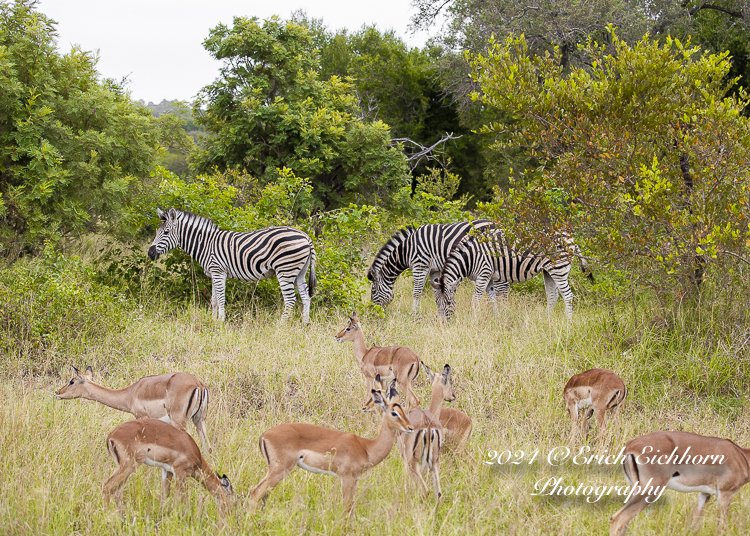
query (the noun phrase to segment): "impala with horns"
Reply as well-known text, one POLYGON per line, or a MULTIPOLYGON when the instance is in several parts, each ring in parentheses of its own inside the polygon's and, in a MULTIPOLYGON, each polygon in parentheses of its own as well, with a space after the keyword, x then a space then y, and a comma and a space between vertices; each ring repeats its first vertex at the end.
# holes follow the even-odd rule
POLYGON ((260 451, 268 466, 266 475, 250 493, 250 501, 254 507, 297 466, 314 473, 335 476, 340 479, 344 506, 348 517, 353 515, 357 483, 367 470, 382 462, 392 449, 397 433, 413 433, 413 428, 398 401, 398 394, 394 392, 390 400, 386 400, 380 391, 373 390, 371 394, 375 404, 383 410, 379 432, 375 439, 368 439, 352 434, 314 425, 301 423, 288 423, 279 425, 268 430, 261 435, 259 442, 260 451))
POLYGON ((143 377, 133 384, 122 389, 110 389, 94 382, 92 368, 88 366, 83 375, 74 366, 75 375, 69 382, 55 393, 56 399, 68 399, 83 398, 96 401, 118 410, 130 413, 137 419, 148 418, 157 419, 173 425, 186 433, 188 421, 192 420, 202 442, 204 450, 211 452, 206 432, 206 415, 209 398, 207 388, 203 382, 188 373, 173 373, 143 377))
POLYGON ((117 464, 117 470, 103 485, 104 503, 108 503, 114 494, 119 509, 122 511, 122 486, 142 463, 162 469, 161 507, 170 492, 171 481, 174 476, 180 498, 182 497, 182 487, 186 478, 191 477, 197 480, 216 498, 220 511, 225 511, 233 494, 232 486, 228 478, 212 471, 192 437, 187 433, 158 419, 138 419, 123 423, 114 429, 107 438, 106 443, 110 455, 117 464))
POLYGON ((699 494, 692 524, 693 530, 698 530, 704 507, 712 495, 717 495, 720 530, 726 525, 729 507, 733 497, 750 479, 750 450, 740 447, 730 440, 677 431, 657 431, 636 438, 628 442, 623 452, 623 471, 631 488, 625 506, 612 516, 610 522, 610 536, 624 536, 630 521, 647 506, 657 500, 665 488, 683 492, 695 492, 699 494))
POLYGON ((379 373, 384 382, 395 379, 401 387, 411 407, 419 406, 419 401, 412 389, 412 382, 418 374, 420 365, 420 358, 413 350, 405 346, 373 347, 367 349, 361 324, 353 311, 347 324, 335 337, 337 342, 351 341, 353 343, 354 353, 365 379, 367 390, 373 389, 373 381, 379 373))
POLYGON ((606 433, 605 419, 607 410, 614 412, 615 429, 618 425, 620 406, 627 396, 627 390, 623 381, 616 373, 610 370, 597 368, 588 370, 571 377, 564 388, 563 397, 572 422, 571 427, 570 443, 574 443, 577 431, 580 427, 578 421, 579 411, 584 410, 583 420, 584 432, 584 438, 588 439, 589 421, 594 414, 598 427, 598 442, 603 441, 606 433))

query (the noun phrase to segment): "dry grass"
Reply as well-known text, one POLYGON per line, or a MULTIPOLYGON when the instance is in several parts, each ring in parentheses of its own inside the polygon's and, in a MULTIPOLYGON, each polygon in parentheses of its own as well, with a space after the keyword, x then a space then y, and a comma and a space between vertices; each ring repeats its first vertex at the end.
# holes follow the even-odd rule
MULTIPOLYGON (((716 409, 671 380, 643 382, 643 359, 652 359, 646 338, 624 353, 614 334, 607 331, 606 315, 594 308, 578 307, 573 322, 565 322, 561 307, 549 317, 541 300, 515 295, 497 317, 488 308, 475 314, 468 309, 469 288, 462 288, 457 319, 446 327, 433 319, 435 304, 423 299, 421 319, 413 319, 407 285, 401 282, 396 302, 384 320, 361 315, 368 345, 409 345, 434 369, 448 362, 455 370, 456 406, 474 418, 474 431, 466 455, 444 454, 441 471, 444 497, 439 503, 415 495, 416 488, 406 479, 396 451, 360 483, 355 521, 345 529, 338 480, 296 470, 272 491, 263 511, 248 512, 245 495, 266 472, 257 444, 260 432, 282 422, 309 422, 373 437, 377 430, 376 418, 360 411, 365 394, 351 345, 335 343, 333 334, 344 325, 346 315, 319 315, 307 329, 295 321, 279 327, 276 312, 223 326, 215 324, 206 310, 148 313, 133 318, 125 332, 83 347, 69 360, 79 367, 92 364, 98 381, 110 387, 124 387, 143 375, 187 371, 203 379, 210 387, 209 434, 214 450, 209 463, 230 477, 240 497, 233 511, 220 522, 215 504, 200 486, 190 483, 185 503, 170 502, 164 512, 159 511, 159 471, 144 466, 125 484, 125 517, 102 505, 101 486, 115 468, 104 446, 106 434, 131 416, 89 401, 56 401, 51 393, 71 377, 68 369, 55 378, 6 380, 0 387, 5 402, 0 409, 0 534, 232 534, 256 532, 280 534, 318 533, 387 534, 606 534, 609 516, 622 506, 622 499, 614 496, 590 505, 584 497, 533 497, 535 481, 560 476, 567 484, 624 485, 619 466, 550 466, 544 457, 553 448, 566 445, 570 422, 563 408, 562 389, 570 375, 595 366, 616 369, 625 380, 630 395, 623 408, 620 432, 611 445, 656 429, 679 429, 731 438, 742 445, 750 444, 750 413, 745 409, 733 412, 716 409), (490 450, 535 451, 541 452, 535 464, 492 466, 485 464, 490 450)), ((660 501, 634 520, 629 534, 686 533, 697 496, 667 491, 660 501)), ((750 523, 750 492, 744 491, 732 503, 729 534, 747 534, 750 523)), ((702 535, 717 531, 717 514, 713 502, 706 510, 702 535)), ((429 385, 422 373, 416 382, 417 395, 426 402, 429 385)))

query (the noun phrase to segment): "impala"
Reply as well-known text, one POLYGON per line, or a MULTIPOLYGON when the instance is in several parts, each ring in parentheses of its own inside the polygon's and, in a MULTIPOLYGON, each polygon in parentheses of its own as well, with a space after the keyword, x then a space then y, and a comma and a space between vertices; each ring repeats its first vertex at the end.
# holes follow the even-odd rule
POLYGON ((591 369, 571 377, 564 388, 563 397, 572 422, 570 442, 574 443, 578 424, 578 418, 579 410, 584 409, 584 437, 588 438, 589 426, 589 419, 595 415, 599 431, 599 443, 603 440, 606 432, 605 423, 606 410, 613 410, 616 427, 619 421, 619 411, 620 405, 627 396, 627 390, 623 381, 617 374, 610 370, 604 369, 591 369))
POLYGON ((384 460, 391 451, 398 432, 410 433, 414 431, 398 401, 397 393, 393 393, 393 399, 386 401, 380 391, 372 390, 372 399, 383 411, 379 432, 375 440, 315 425, 300 423, 285 423, 269 429, 260 436, 259 445, 261 453, 268 466, 266 475, 250 493, 250 502, 254 506, 262 499, 297 466, 314 473, 340 477, 344 508, 348 517, 352 518, 357 483, 366 471, 384 460))
POLYGON ((360 322, 355 313, 352 313, 346 326, 335 336, 337 342, 353 341, 354 353, 365 379, 367 390, 373 389, 373 381, 379 373, 384 382, 395 379, 402 388, 411 407, 419 406, 419 401, 412 389, 412 382, 419 372, 420 358, 412 349, 402 346, 376 347, 367 348, 360 322))
MULTIPOLYGON (((459 452, 464 451, 470 437, 473 427, 473 423, 470 417, 462 411, 457 409, 445 407, 441 407, 439 415, 439 421, 443 428, 444 436, 444 442, 440 448, 449 448, 459 452)), ((370 398, 363 408, 363 411, 369 412, 374 411, 375 405, 370 398)), ((374 384, 376 389, 382 390, 382 383, 379 375, 377 375, 374 384)), ((450 401, 447 397, 443 399, 450 401)))
POLYGON ((442 496, 439 475, 439 458, 441 445, 444 441, 444 432, 440 419, 442 400, 451 402, 455 400, 455 395, 452 387, 450 366, 446 364, 441 374, 434 373, 423 363, 421 364, 432 384, 430 410, 416 408, 411 410, 408 415, 409 421, 416 431, 413 435, 399 437, 398 446, 408 470, 412 477, 421 486, 425 493, 429 495, 429 489, 422 476, 422 470, 429 469, 435 491, 436 500, 442 496))
POLYGON ((161 507, 170 491, 171 479, 175 478, 180 497, 185 478, 191 477, 197 480, 216 498, 220 511, 225 511, 234 492, 227 476, 220 476, 211 470, 192 437, 187 433, 163 421, 155 419, 138 419, 123 423, 114 429, 107 438, 106 442, 109 453, 118 466, 116 472, 103 484, 103 494, 106 505, 114 494, 118 507, 122 512, 122 486, 141 464, 162 468, 161 507))
POLYGON ((623 536, 629 522, 647 506, 656 500, 665 487, 682 492, 699 492, 698 499, 692 525, 693 530, 697 530, 703 510, 711 495, 716 495, 718 499, 720 530, 725 526, 732 497, 750 480, 750 450, 740 447, 730 440, 684 432, 666 431, 656 431, 628 441, 624 450, 623 472, 632 490, 624 507, 612 516, 610 522, 610 536, 623 536))
POLYGON ((211 452, 206 432, 206 414, 208 402, 208 391, 204 383, 188 373, 174 373, 143 377, 128 387, 121 389, 109 389, 94 382, 92 369, 89 365, 83 375, 74 366, 75 375, 69 382, 55 393, 56 399, 68 399, 83 398, 96 401, 113 408, 133 414, 136 419, 147 418, 157 419, 170 423, 186 433, 188 420, 192 420, 201 439, 204 450, 211 452))

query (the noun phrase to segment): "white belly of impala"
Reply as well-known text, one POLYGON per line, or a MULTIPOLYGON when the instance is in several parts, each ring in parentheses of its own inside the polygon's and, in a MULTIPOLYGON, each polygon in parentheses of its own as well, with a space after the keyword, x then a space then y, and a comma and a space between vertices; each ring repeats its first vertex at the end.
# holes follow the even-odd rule
POLYGON ((679 483, 677 480, 680 477, 674 477, 669 480, 667 484, 667 488, 671 489, 676 491, 689 493, 692 492, 700 492, 713 495, 717 494, 717 490, 706 485, 694 486, 687 486, 679 483))
POLYGON ((577 404, 577 408, 579 409, 583 409, 591 406, 592 404, 592 399, 590 396, 589 398, 581 399, 577 404))
POLYGON ((324 470, 313 467, 308 465, 303 462, 303 457, 300 457, 297 462, 297 465, 302 468, 313 473, 326 475, 338 477, 339 475, 331 471, 324 470))
POLYGON ((155 461, 147 457, 146 457, 144 461, 145 464, 150 466, 157 467, 161 468, 163 472, 168 472, 175 476, 175 472, 173 467, 165 463, 155 461))

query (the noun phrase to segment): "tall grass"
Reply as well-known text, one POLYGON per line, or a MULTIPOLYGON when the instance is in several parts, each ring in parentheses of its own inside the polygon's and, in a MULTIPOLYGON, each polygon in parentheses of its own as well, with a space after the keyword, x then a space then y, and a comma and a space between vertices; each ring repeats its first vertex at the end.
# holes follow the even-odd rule
MULTIPOLYGON (((461 287, 456 319, 446 326, 434 320, 435 305, 426 294, 420 318, 411 316, 410 284, 398 282, 396 300, 383 319, 360 313, 368 345, 408 345, 432 368, 452 365, 457 399, 453 404, 474 418, 474 431, 465 454, 444 453, 441 466, 442 501, 422 497, 407 477, 396 451, 359 483, 355 522, 345 527, 338 480, 295 469, 271 494, 262 510, 249 512, 245 494, 266 474, 257 439, 265 429, 283 422, 309 422, 374 438, 379 420, 360 410, 366 395, 351 345, 335 343, 334 335, 345 323, 346 313, 314 312, 312 325, 304 327, 296 320, 279 325, 277 311, 237 312, 226 326, 213 322, 207 309, 175 308, 155 302, 129 313, 124 327, 68 346, 55 360, 55 375, 20 375, 21 368, 7 365, 0 389, 4 402, 0 409, 0 534, 228 534, 251 533, 296 534, 601 534, 607 532, 609 516, 623 505, 623 497, 608 497, 591 505, 583 496, 556 497, 532 496, 535 482, 561 476, 566 484, 625 485, 619 467, 547 463, 546 456, 553 448, 567 445, 570 423, 562 402, 562 389, 569 376, 591 367, 612 368, 624 378, 629 391, 618 429, 607 448, 616 451, 627 439, 658 429, 684 430, 730 438, 742 445, 750 445, 750 412, 744 402, 747 354, 715 345, 708 352, 688 330, 710 328, 710 324, 662 327, 641 323, 636 331, 627 311, 577 303, 572 322, 565 321, 561 306, 550 316, 540 295, 513 295, 496 316, 488 306, 474 313, 469 306, 471 288, 461 287), (72 376, 64 362, 80 367, 91 365, 100 384, 120 388, 145 375, 184 370, 204 380, 211 390, 208 432, 214 451, 208 458, 213 467, 229 476, 240 496, 233 510, 220 520, 213 499, 199 486, 189 482, 185 502, 169 501, 163 512, 159 510, 160 471, 142 466, 124 487, 125 516, 102 504, 101 486, 116 468, 103 444, 109 431, 132 417, 91 401, 57 401, 51 394, 72 376), (535 464, 487 465, 489 451, 531 451, 540 452, 535 464)), ((696 496, 669 491, 632 522, 629 534, 686 533, 696 496)), ((750 488, 733 500, 728 534, 747 534, 750 523, 750 488)), ((717 532, 717 509, 711 505, 706 510, 702 535, 717 532)), ((414 386, 424 405, 429 397, 429 384, 422 373, 414 386)))

